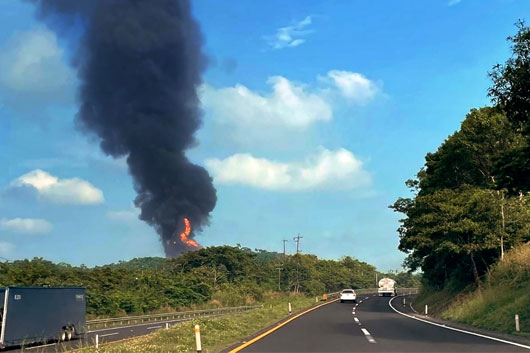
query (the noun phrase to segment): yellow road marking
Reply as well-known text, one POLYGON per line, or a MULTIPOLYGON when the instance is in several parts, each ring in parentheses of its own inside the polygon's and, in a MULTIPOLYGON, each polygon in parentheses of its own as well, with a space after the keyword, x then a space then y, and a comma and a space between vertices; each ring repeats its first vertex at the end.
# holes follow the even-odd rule
POLYGON ((340 299, 335 299, 319 305, 302 312, 283 322, 254 338, 228 352, 231 353, 236 353, 250 345, 261 339, 282 327, 290 322, 303 315, 308 313, 321 307, 332 303, 340 299))

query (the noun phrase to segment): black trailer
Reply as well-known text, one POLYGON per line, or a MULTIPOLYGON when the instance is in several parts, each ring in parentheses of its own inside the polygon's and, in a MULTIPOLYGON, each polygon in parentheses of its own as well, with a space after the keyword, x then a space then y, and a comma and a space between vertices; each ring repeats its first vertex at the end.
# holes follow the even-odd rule
POLYGON ((78 335, 85 333, 85 324, 86 302, 85 289, 80 287, 11 287, 0 288, 0 348, 55 340, 62 341, 69 340, 78 335))

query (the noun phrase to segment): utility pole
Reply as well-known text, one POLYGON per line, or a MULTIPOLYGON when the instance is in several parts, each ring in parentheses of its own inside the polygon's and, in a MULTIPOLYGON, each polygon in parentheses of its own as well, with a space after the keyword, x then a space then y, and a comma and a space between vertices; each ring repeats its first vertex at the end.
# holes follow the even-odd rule
POLYGON ((286 243, 288 240, 286 239, 281 240, 283 241, 283 255, 285 258, 286 254, 286 243))
POLYGON ((296 248, 297 250, 296 249, 296 254, 299 254, 300 250, 299 249, 300 241, 303 237, 298 234, 297 236, 293 238, 294 242, 295 240, 297 244, 296 248))

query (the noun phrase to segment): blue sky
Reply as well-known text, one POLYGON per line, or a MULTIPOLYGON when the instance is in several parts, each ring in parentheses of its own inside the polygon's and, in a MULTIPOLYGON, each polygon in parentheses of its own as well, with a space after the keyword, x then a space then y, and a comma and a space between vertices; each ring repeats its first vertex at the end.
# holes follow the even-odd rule
MULTIPOLYGON (((314 1, 300 0, 235 1, 195 0, 193 11, 202 28, 209 65, 200 91, 205 121, 197 136, 200 144, 188 152, 190 158, 210 171, 218 192, 218 202, 209 227, 196 237, 203 246, 228 244, 282 251, 282 239, 289 239, 287 251, 295 251, 294 235, 302 234, 301 251, 329 259, 349 255, 376 265, 381 270, 398 269, 405 255, 397 251, 399 216, 387 208, 397 197, 409 195, 403 183, 422 167, 426 153, 433 150, 459 126, 469 109, 490 103, 485 94, 490 83, 486 72, 510 55, 506 37, 516 32, 513 23, 529 14, 530 2, 519 0, 314 1)), ((96 265, 143 256, 162 256, 163 251, 155 231, 137 219, 137 211, 131 203, 135 195, 125 161, 103 156, 95 138, 84 135, 74 127, 77 79, 68 64, 73 49, 34 17, 34 7, 19 0, 2 0, 0 10, 0 256, 13 260, 37 256, 76 264, 96 265)))

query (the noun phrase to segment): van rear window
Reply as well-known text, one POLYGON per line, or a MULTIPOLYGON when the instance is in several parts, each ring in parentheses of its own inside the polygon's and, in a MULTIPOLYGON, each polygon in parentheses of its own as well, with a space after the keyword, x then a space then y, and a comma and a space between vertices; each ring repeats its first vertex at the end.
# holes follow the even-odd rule
POLYGON ((347 294, 351 294, 354 292, 351 290, 345 290, 341 293, 347 294))

